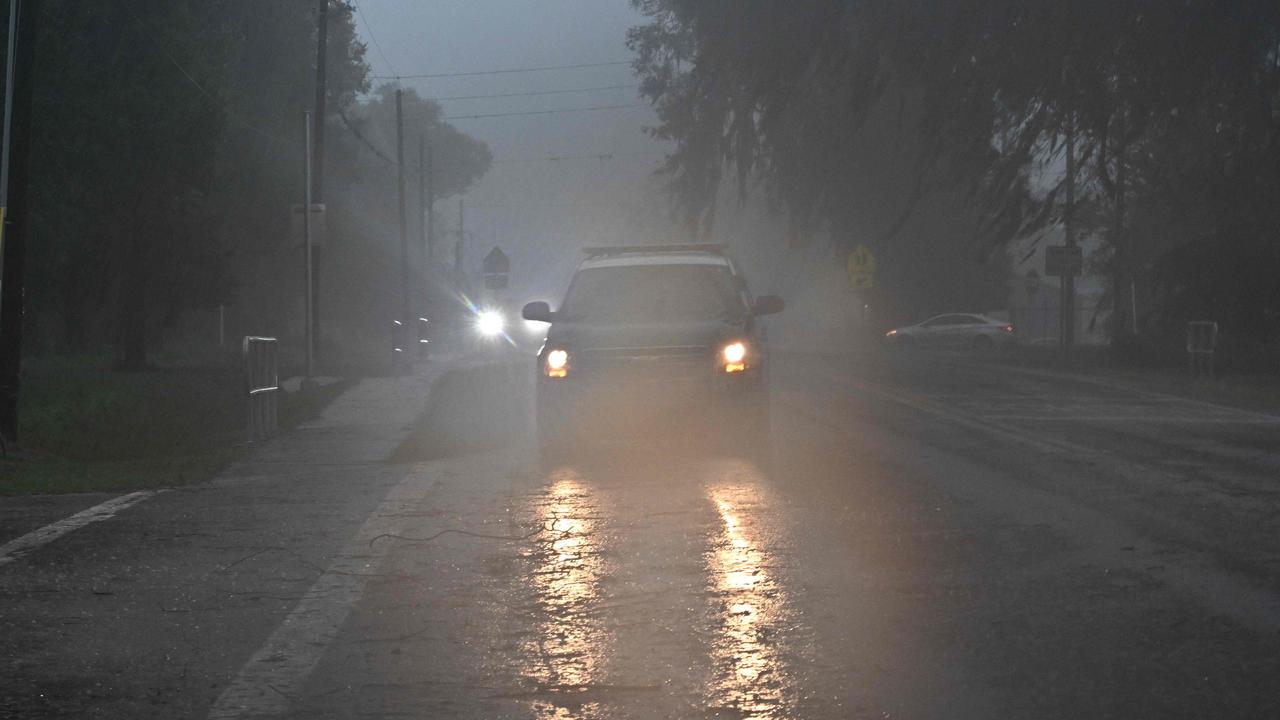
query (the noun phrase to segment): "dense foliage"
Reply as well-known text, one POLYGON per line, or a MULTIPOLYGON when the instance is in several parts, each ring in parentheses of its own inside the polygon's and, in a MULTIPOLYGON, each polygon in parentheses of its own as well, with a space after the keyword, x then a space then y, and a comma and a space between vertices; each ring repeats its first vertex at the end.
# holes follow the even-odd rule
MULTIPOLYGON (((1280 6, 1271 0, 961 0, 795 0, 632 0, 651 21, 629 36, 643 84, 662 121, 654 132, 678 145, 665 167, 681 210, 692 227, 706 229, 723 172, 731 168, 742 188, 759 178, 799 227, 826 230, 839 245, 865 241, 885 252, 902 239, 902 227, 937 195, 967 198, 959 215, 976 214, 976 221, 932 238, 941 255, 958 246, 988 256, 1014 240, 1036 237, 1062 220, 1064 137, 1072 131, 1078 165, 1078 230, 1102 240, 1100 259, 1118 308, 1132 308, 1131 286, 1144 295, 1140 317, 1211 317, 1237 331, 1276 337, 1280 322, 1280 131, 1280 6)), ((1112 332, 1128 333, 1135 319, 1118 311, 1112 332)), ((903 283, 922 279, 900 272, 903 283)))
MULTIPOLYGON (((318 0, 132 0, 117 2, 46 0, 35 5, 41 13, 37 58, 33 168, 35 229, 29 244, 27 321, 31 349, 55 348, 73 352, 111 348, 119 367, 144 368, 149 354, 166 339, 212 341, 217 335, 211 309, 226 306, 230 333, 270 333, 289 339, 301 335, 301 256, 290 236, 289 206, 302 202, 303 112, 314 106, 318 0)), ((330 238, 351 262, 383 258, 395 219, 395 163, 368 164, 349 117, 366 124, 364 135, 395 133, 381 92, 371 96, 364 47, 356 36, 352 6, 344 0, 329 0, 326 75, 327 162, 330 238), (360 211, 358 224, 341 216, 360 211)), ((439 122, 437 152, 446 158, 437 182, 442 198, 461 191, 488 169, 489 157, 483 145, 439 122)), ((398 277, 398 269, 373 262, 380 276, 354 272, 330 262, 320 267, 328 304, 363 304, 398 277)), ((432 117, 413 123, 415 137, 432 117)))

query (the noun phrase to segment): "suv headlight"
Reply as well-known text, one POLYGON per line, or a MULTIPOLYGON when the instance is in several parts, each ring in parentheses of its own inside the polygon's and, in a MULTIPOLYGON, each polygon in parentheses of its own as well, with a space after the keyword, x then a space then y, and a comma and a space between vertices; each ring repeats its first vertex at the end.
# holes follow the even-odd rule
POLYGON ((729 373, 742 372, 747 369, 747 361, 748 349, 746 344, 741 341, 734 341, 723 346, 720 352, 721 365, 724 372, 729 373))
POLYGON ((554 349, 547 352, 545 359, 545 370, 547 377, 554 378, 563 378, 567 376, 569 367, 569 356, 566 350, 562 349, 554 349))

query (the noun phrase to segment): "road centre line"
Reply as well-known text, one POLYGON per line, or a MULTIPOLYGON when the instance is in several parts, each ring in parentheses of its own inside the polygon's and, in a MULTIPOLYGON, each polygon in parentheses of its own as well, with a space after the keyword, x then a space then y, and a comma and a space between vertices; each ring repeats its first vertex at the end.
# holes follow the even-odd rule
POLYGON ((0 566, 16 561, 32 551, 86 525, 110 519, 120 512, 165 490, 139 491, 116 497, 81 511, 63 519, 37 529, 0 546, 0 566))
POLYGON ((363 593, 365 584, 363 576, 375 571, 395 543, 371 543, 382 534, 403 535, 410 523, 420 522, 422 518, 406 511, 420 504, 436 484, 434 476, 428 477, 420 470, 410 470, 389 492, 335 558, 263 644, 250 658, 213 705, 208 716, 212 720, 235 718, 268 717, 284 715, 363 593))

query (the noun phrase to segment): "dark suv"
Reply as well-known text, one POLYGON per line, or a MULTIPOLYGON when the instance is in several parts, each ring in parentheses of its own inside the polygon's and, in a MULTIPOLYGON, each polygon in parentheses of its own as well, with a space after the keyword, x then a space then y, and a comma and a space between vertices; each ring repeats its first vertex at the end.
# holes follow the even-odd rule
POLYGON ((743 276, 721 245, 700 244, 587 248, 559 310, 552 312, 546 302, 531 302, 523 308, 524 319, 550 323, 545 342, 537 356, 536 425, 543 459, 557 460, 583 442, 615 440, 652 430, 723 442, 757 458, 769 445, 768 355, 760 316, 781 312, 784 302, 777 296, 752 297, 743 276))

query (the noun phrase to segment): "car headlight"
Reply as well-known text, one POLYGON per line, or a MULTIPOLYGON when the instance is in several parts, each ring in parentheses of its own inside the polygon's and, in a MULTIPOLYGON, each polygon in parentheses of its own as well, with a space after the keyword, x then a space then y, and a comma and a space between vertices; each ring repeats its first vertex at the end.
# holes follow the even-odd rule
POLYGON ((563 378, 567 376, 568 370, 569 356, 566 350, 560 349, 553 349, 546 354, 545 361, 546 376, 553 378, 563 378))
POLYGON ((740 341, 735 341, 725 345, 721 350, 722 367, 724 372, 728 373, 741 372, 745 371, 747 367, 746 361, 747 353, 747 348, 746 344, 740 341))
POLYGON ((475 326, 477 330, 481 335, 489 337, 496 336, 503 333, 505 326, 505 321, 501 313, 490 310, 486 310, 477 314, 475 322, 475 326))

